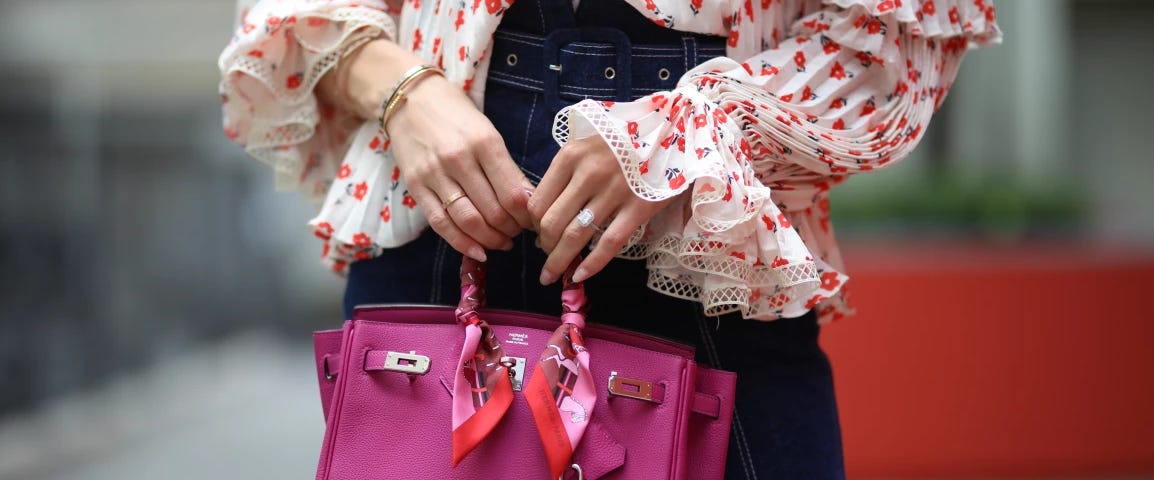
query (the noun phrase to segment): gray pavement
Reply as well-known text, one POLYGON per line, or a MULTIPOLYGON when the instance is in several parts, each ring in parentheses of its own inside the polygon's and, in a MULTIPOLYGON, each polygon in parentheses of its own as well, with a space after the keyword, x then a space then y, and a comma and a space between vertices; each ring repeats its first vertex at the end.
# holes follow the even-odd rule
POLYGON ((247 478, 312 479, 324 427, 308 344, 286 344, 272 336, 252 332, 163 361, 152 368, 115 380, 101 389, 65 398, 15 418, 0 419, 0 480, 209 479, 247 478))

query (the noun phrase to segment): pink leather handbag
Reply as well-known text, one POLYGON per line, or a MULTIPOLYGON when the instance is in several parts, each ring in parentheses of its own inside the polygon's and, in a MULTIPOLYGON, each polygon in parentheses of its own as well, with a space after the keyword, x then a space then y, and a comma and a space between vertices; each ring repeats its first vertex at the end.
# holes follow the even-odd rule
POLYGON ((315 332, 314 341, 322 404, 326 418, 326 430, 316 477, 320 480, 369 479, 549 479, 561 477, 568 479, 723 479, 736 380, 734 373, 696 366, 691 347, 638 333, 595 324, 584 325, 584 293, 580 284, 566 283, 563 293, 564 314, 561 319, 530 313, 479 308, 483 302, 483 267, 466 260, 462 267, 462 307, 403 305, 360 306, 341 330, 315 332))

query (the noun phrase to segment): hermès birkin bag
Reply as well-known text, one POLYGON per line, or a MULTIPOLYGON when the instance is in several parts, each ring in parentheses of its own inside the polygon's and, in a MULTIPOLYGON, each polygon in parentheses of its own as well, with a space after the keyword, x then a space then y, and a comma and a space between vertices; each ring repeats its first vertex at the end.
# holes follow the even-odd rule
POLYGON ((583 285, 564 280, 561 317, 484 308, 484 265, 465 258, 461 272, 462 296, 459 306, 384 305, 358 307, 342 329, 313 334, 326 428, 316 479, 321 480, 371 479, 390 480, 423 479, 627 479, 632 480, 719 479, 723 478, 736 382, 735 374, 696 366, 691 347, 638 333, 585 322, 585 295, 583 285))

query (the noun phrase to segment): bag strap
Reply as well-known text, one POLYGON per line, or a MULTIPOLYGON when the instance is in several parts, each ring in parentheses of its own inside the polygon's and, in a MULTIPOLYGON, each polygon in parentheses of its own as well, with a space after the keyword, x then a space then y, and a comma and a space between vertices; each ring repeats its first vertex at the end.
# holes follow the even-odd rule
MULTIPOLYGON (((458 318, 485 306, 487 285, 486 278, 487 264, 463 255, 459 277, 461 288, 461 294, 457 310, 458 318)), ((587 303, 583 282, 572 282, 572 276, 576 267, 581 263, 583 257, 579 255, 571 263, 562 277, 563 286, 562 301, 563 307, 569 302, 577 302, 583 306, 587 303), (568 301, 565 292, 571 292, 568 301)))
MULTIPOLYGON (((585 325, 586 299, 583 283, 572 281, 573 271, 582 259, 578 256, 563 275, 561 325, 554 331, 540 357, 538 366, 524 388, 525 396, 531 411, 550 466, 551 478, 558 478, 570 467, 573 454, 589 422, 596 399, 589 358, 581 333, 585 325)), ((453 384, 453 463, 454 467, 487 436, 505 414, 512 402, 511 359, 505 356, 502 345, 477 310, 485 304, 485 264, 464 256, 461 267, 461 298, 456 312, 457 321, 465 327, 465 339, 453 384)))

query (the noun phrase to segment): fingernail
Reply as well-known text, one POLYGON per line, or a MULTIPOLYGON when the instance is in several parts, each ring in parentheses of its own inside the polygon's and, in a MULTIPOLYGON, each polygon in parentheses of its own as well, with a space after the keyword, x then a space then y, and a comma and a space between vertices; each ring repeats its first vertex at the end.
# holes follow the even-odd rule
POLYGON ((487 259, 483 248, 477 246, 469 247, 468 253, 470 257, 476 260, 484 263, 487 259))
POLYGON ((557 279, 549 272, 543 269, 539 280, 542 285, 548 285, 554 282, 557 279))
POLYGON ((501 250, 506 251, 511 251, 514 247, 514 243, 510 240, 501 247, 501 250))
POLYGON ((589 275, 587 270, 583 267, 579 267, 574 273, 572 277, 572 282, 576 283, 581 282, 588 278, 589 275))

